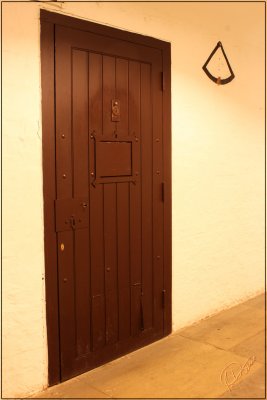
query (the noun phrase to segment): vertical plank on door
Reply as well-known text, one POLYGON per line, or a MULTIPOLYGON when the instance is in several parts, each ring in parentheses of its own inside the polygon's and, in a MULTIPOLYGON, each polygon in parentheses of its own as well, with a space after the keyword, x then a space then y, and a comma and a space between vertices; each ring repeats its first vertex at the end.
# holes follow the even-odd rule
MULTIPOLYGON (((71 75, 71 58, 69 55, 69 50, 67 44, 56 47, 56 55, 57 59, 56 66, 56 81, 57 85, 56 108, 57 112, 56 123, 56 163, 57 199, 72 198, 72 147, 71 149, 72 137, 71 110, 71 83, 70 79, 71 75)), ((64 35, 59 26, 56 30, 56 40, 60 41, 64 35)))
POLYGON ((141 66, 141 123, 141 133, 142 149, 141 158, 142 180, 141 185, 142 201, 142 280, 144 319, 144 329, 151 328, 153 324, 153 247, 153 209, 152 205, 153 195, 153 154, 152 119, 151 94, 151 75, 150 73, 151 65, 142 63, 141 66))
POLYGON ((106 308, 106 343, 110 344, 115 343, 118 339, 118 280, 117 257, 117 207, 116 203, 117 199, 116 190, 116 184, 106 184, 103 186, 104 194, 104 237, 105 259, 105 286, 106 308))
POLYGON ((112 99, 115 99, 115 58, 108 56, 103 56, 103 87, 105 90, 103 88, 103 134, 113 136, 116 127, 115 122, 111 122, 111 103, 112 99))
POLYGON ((91 309, 90 292, 90 274, 89 251, 89 233, 88 228, 75 231, 75 241, 74 262, 76 267, 75 270, 75 280, 74 282, 75 288, 76 324, 76 347, 77 357, 87 353, 91 350, 90 345, 90 325, 91 315, 90 307, 91 309))
POLYGON ((102 67, 103 69, 102 60, 102 55, 93 53, 89 53, 89 112, 90 128, 89 132, 90 134, 94 132, 96 133, 96 135, 102 134, 103 130, 102 125, 102 103, 103 99, 102 86, 102 67))
POLYGON ((130 237, 129 228, 130 230, 129 221, 129 198, 128 183, 117 184, 117 226, 118 238, 117 236, 118 244, 118 277, 119 309, 119 339, 123 339, 130 336, 131 317, 130 298, 130 264, 129 255, 130 237))
POLYGON ((60 380, 60 367, 59 328, 58 324, 59 316, 58 291, 58 276, 57 253, 57 235, 54 228, 55 215, 54 202, 56 195, 55 153, 55 99, 54 95, 55 85, 55 75, 54 71, 55 59, 54 45, 55 39, 55 31, 52 23, 41 20, 41 59, 42 113, 42 133, 43 155, 43 181, 44 203, 44 239, 45 261, 45 281, 46 299, 47 321, 48 361, 48 377, 49 385, 57 384, 60 380))
POLYGON ((98 185, 90 190, 90 240, 91 262, 91 281, 92 317, 91 321, 92 325, 91 331, 92 337, 92 347, 94 351, 105 346, 105 332, 106 328, 105 315, 105 287, 104 254, 103 207, 103 186, 98 185))
MULTIPOLYGON (((72 143, 73 163, 73 194, 74 198, 81 197, 88 198, 88 182, 89 178, 88 171, 89 167, 88 156, 88 53, 80 50, 73 50, 72 57, 72 113, 73 135, 72 143)), ((79 229, 74 232, 75 236, 75 254, 75 293, 76 297, 75 301, 76 311, 76 337, 77 341, 76 345, 77 356, 90 352, 90 267, 89 244, 89 232, 87 228, 85 229, 79 229)))
POLYGON ((170 94, 171 90, 171 72, 169 67, 171 64, 171 45, 169 42, 163 51, 163 70, 165 81, 165 89, 163 93, 163 107, 162 111, 163 119, 163 136, 162 145, 164 169, 165 192, 164 197, 164 234, 163 232, 164 242, 164 289, 166 290, 166 294, 164 314, 164 333, 165 335, 170 333, 172 329, 172 308, 171 298, 172 289, 171 291, 172 281, 172 265, 171 261, 172 257, 172 230, 171 226, 172 214, 171 177, 171 166, 172 162, 171 157, 171 142, 170 138, 171 134, 171 98, 170 94))
POLYGON ((73 136, 72 142, 73 148, 72 147, 73 155, 73 187, 74 197, 88 197, 88 56, 87 52, 77 50, 73 50, 72 63, 72 114, 73 136))
MULTIPOLYGON (((119 311, 119 340, 130 336, 131 317, 130 280, 130 268, 129 251, 130 239, 129 228, 129 183, 119 183, 117 186, 117 228, 118 232, 117 236, 118 242, 118 289, 119 297, 118 301, 119 311)), ((127 59, 116 58, 116 98, 120 103, 120 121, 116 122, 118 138, 128 136, 128 66, 129 64, 127 59)))
MULTIPOLYGON (((56 47, 56 82, 57 86, 56 105, 57 114, 56 123, 56 167, 57 199, 72 198, 73 192, 72 150, 72 131, 71 116, 72 112, 71 107, 71 65, 72 59, 70 56, 69 47, 64 41, 64 33, 60 27, 56 27, 56 41, 65 43, 56 47)), ((72 366, 72 361, 76 356, 76 318, 74 272, 74 235, 72 231, 57 232, 58 266, 60 314, 59 312, 60 324, 60 340, 62 348, 61 357, 61 363, 65 365, 66 371, 70 371, 72 366), (65 247, 61 251, 61 245, 65 247)))
MULTIPOLYGON (((103 201, 103 188, 101 184, 94 187, 90 184, 90 242, 91 264, 91 339, 92 349, 95 350, 102 348, 105 344, 105 332, 106 328, 105 315, 105 282, 104 259, 103 201)), ((90 153, 89 157, 90 171, 94 171, 95 160, 94 159, 95 147, 94 140, 90 135, 94 133, 99 136, 103 132, 102 123, 102 55, 93 53, 89 53, 89 142, 89 147, 90 153)))
POLYGON ((120 103, 120 120, 117 124, 117 131, 118 135, 125 136, 128 134, 128 61, 117 57, 116 62, 116 98, 120 103))
POLYGON ((71 231, 58 232, 58 259, 59 281, 59 289, 60 293, 59 300, 60 309, 61 333, 60 339, 62 347, 62 349, 69 350, 61 353, 61 360, 67 370, 71 367, 72 360, 76 358, 76 345, 77 341, 76 332, 76 315, 75 296, 74 273, 74 236, 71 231), (61 250, 61 244, 64 244, 64 251, 61 250))
POLYGON ((154 296, 154 328, 158 331, 163 330, 162 296, 163 284, 163 213, 162 189, 163 173, 162 144, 162 90, 160 82, 162 67, 160 53, 157 61, 154 65, 152 71, 152 75, 153 89, 152 93, 153 99, 153 248, 154 274, 153 278, 154 296))
MULTIPOLYGON (((116 212, 117 208, 116 201, 117 203, 116 184, 109 183, 103 186, 104 240, 105 267, 105 294, 106 316, 106 343, 108 344, 115 343, 118 339, 118 282, 117 259, 117 217, 116 212)), ((114 134, 116 127, 115 122, 112 122, 111 117, 111 102, 115 97, 116 73, 116 67, 115 58, 110 56, 103 56, 103 134, 112 138, 114 138, 114 134)))
MULTIPOLYGON (((141 272, 141 200, 140 181, 137 179, 136 184, 130 183, 130 206, 130 243, 131 293, 131 334, 134 336, 140 333, 141 323, 141 281, 142 279, 141 272)), ((133 142, 133 163, 136 167, 136 171, 133 171, 135 175, 137 171, 140 177, 140 163, 139 159, 140 155, 140 145, 141 141, 140 134, 140 63, 129 60, 129 134, 136 136, 137 140, 133 142)))

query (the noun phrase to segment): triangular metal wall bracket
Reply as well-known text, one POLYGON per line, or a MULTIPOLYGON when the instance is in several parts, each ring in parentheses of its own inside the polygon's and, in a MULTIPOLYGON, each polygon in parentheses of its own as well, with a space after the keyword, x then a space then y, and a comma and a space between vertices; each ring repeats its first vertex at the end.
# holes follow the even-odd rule
POLYGON ((227 57, 223 48, 223 46, 221 42, 219 41, 214 49, 205 63, 202 68, 210 79, 214 82, 220 85, 222 85, 226 84, 230 82, 234 79, 235 76, 227 57), (207 68, 207 66, 213 56, 220 47, 221 49, 223 54, 230 72, 230 76, 226 78, 222 79, 221 77, 215 77, 211 74, 207 68))

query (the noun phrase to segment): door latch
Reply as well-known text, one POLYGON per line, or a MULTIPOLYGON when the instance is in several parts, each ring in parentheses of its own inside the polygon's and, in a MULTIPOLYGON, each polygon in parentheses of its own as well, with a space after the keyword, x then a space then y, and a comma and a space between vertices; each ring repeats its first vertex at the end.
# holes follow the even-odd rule
POLYGON ((75 230, 89 227, 89 199, 85 197, 83 198, 79 198, 61 199, 55 200, 56 225, 56 232, 71 230, 75 230))
POLYGON ((76 226, 76 221, 74 216, 71 216, 69 221, 72 229, 75 230, 76 226))

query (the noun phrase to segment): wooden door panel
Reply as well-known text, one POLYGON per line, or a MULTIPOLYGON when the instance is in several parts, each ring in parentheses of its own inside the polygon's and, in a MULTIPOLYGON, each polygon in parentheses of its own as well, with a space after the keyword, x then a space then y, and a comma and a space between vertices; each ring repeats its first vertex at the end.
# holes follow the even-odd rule
POLYGON ((129 119, 128 114, 128 95, 129 97, 128 88, 128 71, 129 61, 121 58, 116 58, 116 99, 120 99, 120 120, 117 124, 116 128, 118 135, 125 136, 128 134, 129 127, 128 122, 129 119))
POLYGON ((117 185, 117 246, 118 252, 117 256, 118 268, 118 304, 119 326, 119 340, 127 338, 130 336, 131 320, 131 313, 130 270, 130 260, 129 256, 130 248, 130 221, 129 214, 130 208, 129 187, 129 183, 121 183, 117 185))
POLYGON ((153 302, 154 292, 152 283, 153 279, 153 205, 153 152, 152 109, 150 105, 152 101, 151 94, 151 65, 147 64, 141 64, 140 75, 140 88, 141 110, 147 110, 147 113, 141 113, 140 129, 141 145, 147 151, 142 151, 141 161, 141 191, 142 229, 141 233, 142 239, 142 265, 146 266, 142 272, 142 283, 144 318, 144 329, 152 328, 153 324, 153 302))
POLYGON ((88 53, 83 51, 73 50, 72 55, 72 139, 72 157, 73 179, 73 197, 88 197, 89 166, 88 157, 89 140, 88 133, 88 84, 88 53))
POLYGON ((141 46, 130 41, 122 40, 118 40, 111 37, 99 35, 92 32, 85 32, 61 26, 56 26, 56 32, 57 40, 61 42, 63 45, 66 44, 73 48, 77 48, 81 50, 90 50, 91 52, 113 57, 118 57, 129 60, 134 60, 151 63, 160 62, 160 69, 162 70, 162 51, 153 47, 141 46))
POLYGON ((74 251, 73 240, 74 236, 72 231, 65 231, 57 233, 58 243, 58 266, 59 288, 59 301, 60 333, 61 359, 62 371, 66 370, 66 366, 71 365, 72 361, 76 356, 75 339, 76 333, 76 321, 75 314, 76 312, 74 298, 74 267, 73 269, 74 251), (61 349, 70 349, 66 352, 61 349), (64 251, 62 251, 62 246, 64 246, 64 251))
POLYGON ((117 40, 102 37, 61 27, 56 27, 56 115, 57 135, 56 146, 57 212, 61 219, 58 235, 59 298, 60 318, 61 373, 63 380, 163 336, 163 312, 162 301, 163 279, 163 206, 161 194, 163 170, 162 145, 162 93, 160 83, 162 62, 159 50, 117 40), (119 116, 112 118, 114 100, 119 102, 119 116), (67 227, 64 231, 64 218, 67 227))
MULTIPOLYGON (((154 310, 154 316, 162 305, 162 294, 164 270, 163 258, 164 254, 163 249, 163 214, 164 210, 162 196, 163 170, 163 148, 162 144, 163 140, 162 133, 162 122, 163 118, 162 111, 162 95, 157 88, 158 75, 156 70, 152 69, 152 78, 151 76, 152 84, 153 110, 152 131, 153 129, 153 262, 154 260, 153 266, 154 310)), ((161 318, 154 319, 154 329, 159 330, 164 329, 163 324, 163 314, 161 318)))
MULTIPOLYGON (((103 123, 102 119, 103 107, 102 78, 102 73, 103 75, 102 66, 102 58, 103 58, 101 54, 90 53, 88 54, 89 62, 89 115, 90 133, 95 132, 103 133, 103 129, 102 127, 103 123)), ((90 153, 90 159, 94 155, 90 153)))
POLYGON ((81 229, 76 231, 74 237, 74 261, 73 259, 74 267, 74 291, 75 315, 75 326, 76 324, 75 338, 76 356, 79 357, 90 352, 91 348, 91 332, 90 303, 90 295, 91 297, 90 288, 90 258, 88 242, 89 243, 89 229, 81 229))
POLYGON ((104 205, 103 209, 104 229, 104 240, 105 274, 105 286, 106 308, 106 343, 108 344, 117 342, 118 338, 118 298, 117 291, 118 293, 117 280, 117 245, 116 241, 117 229, 116 190, 116 184, 106 184, 104 187, 104 205))
POLYGON ((104 232, 103 228, 104 224, 103 218, 104 196, 104 189, 103 185, 98 185, 90 195, 90 220, 91 264, 91 294, 92 298, 91 303, 91 311, 93 324, 92 325, 92 350, 96 350, 102 348, 105 344, 106 339, 105 330, 105 285, 104 240, 104 232))
MULTIPOLYGON (((138 178, 135 184, 130 186, 130 254, 131 276, 131 314, 132 318, 131 333, 134 337, 138 336, 144 329, 144 323, 142 279, 142 211, 141 209, 142 201, 141 182, 138 178)), ((133 156, 135 167, 134 174, 138 177, 142 176, 141 153, 141 146, 142 144, 141 131, 141 65, 139 62, 129 61, 129 133, 135 136, 133 156)))
POLYGON ((71 65, 70 50, 68 44, 62 44, 57 50, 55 77, 56 85, 56 92, 60 95, 56 97, 56 116, 57 114, 56 123, 56 193, 57 199, 72 198, 72 142, 72 126, 71 91, 71 65))
POLYGON ((103 130, 102 134, 108 136, 113 137, 113 133, 115 130, 115 122, 111 121, 110 114, 111 107, 111 103, 112 99, 115 99, 115 61, 116 61, 114 57, 107 56, 103 56, 102 63, 103 73, 102 71, 103 84, 102 82, 103 104, 103 130))
POLYGON ((135 185, 130 185, 130 255, 131 277, 131 300, 132 334, 135 335, 139 334, 142 322, 140 318, 141 318, 141 294, 142 292, 141 287, 142 275, 141 252, 142 247, 141 228, 141 206, 140 185, 140 181, 137 181, 135 185))
POLYGON ((160 338, 171 331, 171 129, 170 106, 170 44, 159 40, 127 32, 62 15, 41 10, 41 30, 44 203, 46 291, 47 324, 49 365, 49 384, 55 384, 160 338), (116 261, 117 281, 106 279, 105 255, 116 244, 116 261), (112 222, 109 229, 114 232, 116 226, 116 237, 106 249, 104 204, 112 222), (112 120, 110 113, 110 102, 117 99, 120 103, 120 116, 112 120), (107 324, 117 320, 116 335, 107 343, 107 324), (107 205, 106 185, 112 188, 112 212, 107 205), (112 289, 111 303, 107 303, 108 295, 105 284, 115 287, 116 297, 112 289), (109 85, 115 99, 106 98, 105 85, 109 85), (96 143, 101 144, 102 160, 97 156, 96 143), (129 169, 129 151, 119 152, 127 147, 131 147, 131 166, 129 169), (100 164, 100 172, 106 177, 96 177, 100 164), (127 142, 127 146, 115 145, 120 142, 127 142), (107 59, 113 67, 106 69, 107 59), (109 168, 113 168, 113 174, 108 173, 109 168), (103 114, 104 103, 107 110, 103 114))

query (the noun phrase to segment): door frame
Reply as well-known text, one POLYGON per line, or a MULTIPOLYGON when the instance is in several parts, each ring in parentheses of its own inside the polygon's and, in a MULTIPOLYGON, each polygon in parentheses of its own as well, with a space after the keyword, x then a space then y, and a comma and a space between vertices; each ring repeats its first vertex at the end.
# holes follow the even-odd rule
POLYGON ((44 206, 44 242, 45 264, 46 308, 48 352, 48 380, 49 386, 56 384, 61 381, 60 370, 59 314, 58 286, 57 245, 56 241, 54 201, 56 197, 55 148, 55 26, 59 25, 90 32, 158 49, 162 52, 162 56, 163 128, 163 179, 164 201, 164 230, 163 234, 164 240, 163 246, 164 256, 164 287, 165 291, 164 326, 164 336, 172 331, 172 314, 171 310, 172 298, 171 294, 172 258, 172 244, 171 185, 171 47, 170 43, 153 38, 94 23, 41 9, 40 13, 41 29, 41 79, 42 101, 42 136, 43 158, 43 184, 44 206))

